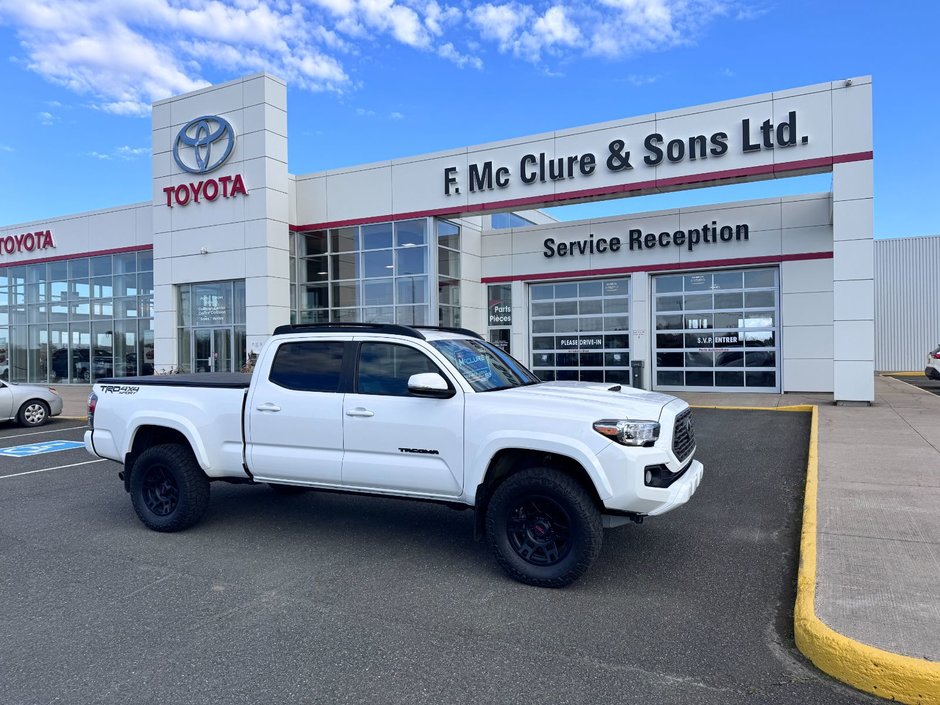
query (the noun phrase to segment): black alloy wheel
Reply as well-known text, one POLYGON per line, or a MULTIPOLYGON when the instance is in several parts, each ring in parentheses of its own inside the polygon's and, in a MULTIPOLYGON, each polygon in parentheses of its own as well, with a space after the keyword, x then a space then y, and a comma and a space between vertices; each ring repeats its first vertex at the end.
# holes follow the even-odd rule
POLYGON ((177 507, 179 503, 179 487, 173 475, 165 466, 154 464, 146 469, 143 479, 143 500, 148 509, 156 515, 163 517, 169 516, 177 507))
POLYGON ((538 566, 549 566, 557 564, 567 556, 571 548, 571 518, 562 506, 551 498, 543 495, 531 495, 523 498, 511 512, 511 517, 507 524, 507 534, 510 544, 518 556, 529 563, 538 566))

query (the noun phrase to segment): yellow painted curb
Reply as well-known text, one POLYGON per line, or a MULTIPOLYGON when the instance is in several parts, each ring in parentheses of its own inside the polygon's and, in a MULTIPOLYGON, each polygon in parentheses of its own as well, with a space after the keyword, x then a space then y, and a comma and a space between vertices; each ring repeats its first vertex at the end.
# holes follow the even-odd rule
POLYGON ((878 376, 911 376, 915 377, 920 376, 925 376, 924 371, 893 371, 889 372, 880 372, 878 376))
POLYGON ((690 408, 705 409, 732 410, 749 410, 772 411, 799 412, 806 412, 812 409, 813 407, 806 405, 774 406, 739 406, 717 405, 690 405, 690 408))
POLYGON ((833 677, 858 689, 884 698, 914 705, 940 704, 940 664, 887 652, 857 641, 836 632, 820 620, 815 612, 818 467, 818 407, 805 406, 812 414, 796 602, 794 613, 794 634, 797 647, 818 668, 833 677))

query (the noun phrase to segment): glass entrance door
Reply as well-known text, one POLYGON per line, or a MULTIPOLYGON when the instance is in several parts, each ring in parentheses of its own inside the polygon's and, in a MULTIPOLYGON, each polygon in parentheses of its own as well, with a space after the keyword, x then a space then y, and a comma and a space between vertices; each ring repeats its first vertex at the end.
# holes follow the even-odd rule
POLYGON ((194 372, 228 372, 233 371, 233 330, 229 327, 224 328, 194 328, 192 337, 194 368, 194 372))

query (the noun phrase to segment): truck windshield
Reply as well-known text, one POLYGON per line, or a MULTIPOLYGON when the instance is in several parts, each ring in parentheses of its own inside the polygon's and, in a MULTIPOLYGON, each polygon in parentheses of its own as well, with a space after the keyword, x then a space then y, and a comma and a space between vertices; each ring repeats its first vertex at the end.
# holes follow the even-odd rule
POLYGON ((537 384, 540 380, 520 363, 494 346, 482 340, 470 339, 442 339, 429 342, 454 365, 475 391, 493 391, 526 385, 537 384))

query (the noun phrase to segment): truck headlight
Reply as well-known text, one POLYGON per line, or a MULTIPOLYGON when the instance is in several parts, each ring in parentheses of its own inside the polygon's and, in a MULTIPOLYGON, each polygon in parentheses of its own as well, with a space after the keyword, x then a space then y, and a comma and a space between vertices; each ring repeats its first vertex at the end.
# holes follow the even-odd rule
POLYGON ((606 419, 597 421, 593 425, 594 430, 621 444, 631 446, 652 446, 659 437, 660 433, 660 424, 654 421, 644 420, 616 419, 606 419))

